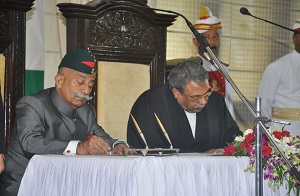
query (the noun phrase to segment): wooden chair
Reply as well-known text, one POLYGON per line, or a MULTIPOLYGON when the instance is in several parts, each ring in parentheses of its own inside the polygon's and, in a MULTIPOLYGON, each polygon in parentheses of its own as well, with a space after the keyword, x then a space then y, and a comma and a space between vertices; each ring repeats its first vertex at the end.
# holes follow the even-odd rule
POLYGON ((62 3, 57 5, 62 14, 66 18, 67 30, 67 51, 76 48, 89 50, 95 57, 98 62, 97 86, 94 88, 92 104, 96 108, 98 116, 98 123, 104 126, 105 129, 114 137, 125 139, 125 131, 130 108, 134 100, 144 90, 156 86, 165 82, 166 48, 166 43, 167 27, 171 25, 175 20, 176 16, 167 14, 156 13, 147 6, 147 0, 118 0, 114 3, 109 3, 105 0, 94 0, 84 5, 80 4, 62 3), (138 79, 134 82, 130 80, 137 77, 146 78, 146 85, 143 85, 142 90, 131 91, 144 83, 138 79), (119 111, 112 112, 113 108, 117 104, 127 107, 124 109, 115 108, 119 111), (146 70, 147 74, 141 77, 140 69, 146 70), (129 86, 125 86, 125 81, 129 81, 129 86), (107 98, 101 96, 104 94, 109 94, 107 98), (108 102, 113 102, 111 106, 107 106, 108 102), (119 137, 119 128, 123 134, 119 137), (112 80, 111 78, 117 74, 120 74, 112 80), (101 72, 110 68, 111 71, 101 72), (113 132, 109 132, 112 129, 118 129, 113 132), (129 101, 124 101, 125 98, 129 98, 129 101), (106 86, 112 84, 111 88, 106 86), (118 85, 122 87, 117 90, 118 85), (117 100, 112 101, 113 97, 117 100), (112 118, 117 120, 110 121, 112 118), (114 116, 119 114, 119 117, 114 116))

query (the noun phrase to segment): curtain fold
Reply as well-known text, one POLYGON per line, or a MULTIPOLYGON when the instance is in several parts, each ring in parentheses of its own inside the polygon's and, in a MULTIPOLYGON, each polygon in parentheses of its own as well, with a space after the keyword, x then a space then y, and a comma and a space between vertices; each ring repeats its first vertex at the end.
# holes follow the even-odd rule
POLYGON ((35 1, 33 7, 30 11, 26 13, 26 47, 25 70, 25 95, 29 95, 38 92, 44 88, 44 79, 45 57, 45 1, 35 1))

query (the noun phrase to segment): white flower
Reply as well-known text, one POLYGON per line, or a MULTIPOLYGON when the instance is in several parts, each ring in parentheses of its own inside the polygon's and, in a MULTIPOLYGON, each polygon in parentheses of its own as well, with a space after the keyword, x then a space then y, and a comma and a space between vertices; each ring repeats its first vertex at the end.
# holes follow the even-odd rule
POLYGON ((275 137, 273 137, 274 141, 275 141, 280 144, 281 142, 281 140, 275 137))
POLYGON ((291 142, 289 137, 284 137, 282 138, 283 142, 287 144, 291 142))
POLYGON ((244 141, 246 139, 242 136, 236 136, 235 139, 235 141, 240 142, 244 141))
POLYGON ((243 135, 245 136, 249 134, 249 133, 253 133, 253 130, 251 129, 247 129, 244 133, 243 135))

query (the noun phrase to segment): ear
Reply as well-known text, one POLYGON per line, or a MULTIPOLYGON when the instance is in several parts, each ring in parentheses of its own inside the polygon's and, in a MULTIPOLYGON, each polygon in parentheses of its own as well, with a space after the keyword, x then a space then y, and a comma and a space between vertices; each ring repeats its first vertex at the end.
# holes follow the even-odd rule
POLYGON ((174 94, 175 99, 177 99, 180 94, 179 90, 175 89, 177 88, 172 88, 173 96, 174 94))
POLYGON ((61 89, 64 82, 65 77, 63 75, 59 74, 58 73, 55 77, 55 83, 56 87, 60 89, 60 87, 61 89))
POLYGON ((200 45, 197 39, 195 38, 193 38, 193 42, 196 47, 198 48, 200 45))
POLYGON ((296 35, 293 34, 292 38, 293 42, 294 45, 296 40, 296 35))

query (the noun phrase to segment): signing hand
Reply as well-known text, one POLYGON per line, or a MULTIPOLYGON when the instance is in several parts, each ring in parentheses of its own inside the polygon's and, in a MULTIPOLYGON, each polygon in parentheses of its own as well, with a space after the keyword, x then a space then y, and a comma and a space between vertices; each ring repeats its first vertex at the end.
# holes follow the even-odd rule
POLYGON ((211 149, 206 151, 203 153, 212 154, 223 155, 224 154, 224 150, 222 149, 211 149))
POLYGON ((98 154, 107 154, 111 149, 111 148, 107 142, 103 139, 94 135, 87 140, 88 141, 80 142, 78 145, 76 150, 76 154, 81 155, 98 154))
MULTIPOLYGON (((122 144, 117 144, 112 151, 112 154, 121 154, 119 155, 125 154, 125 149, 126 149, 130 148, 125 144, 124 144, 120 143, 122 144)), ((127 153, 131 155, 133 154, 137 154, 137 152, 132 150, 127 153)))

